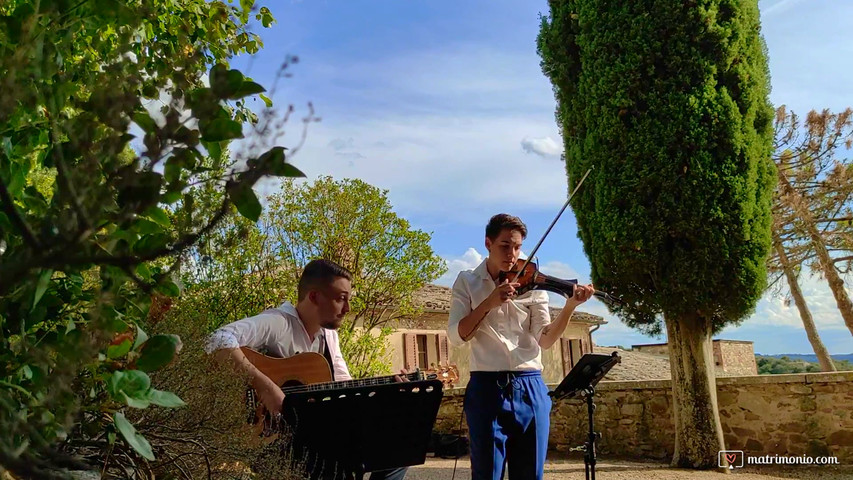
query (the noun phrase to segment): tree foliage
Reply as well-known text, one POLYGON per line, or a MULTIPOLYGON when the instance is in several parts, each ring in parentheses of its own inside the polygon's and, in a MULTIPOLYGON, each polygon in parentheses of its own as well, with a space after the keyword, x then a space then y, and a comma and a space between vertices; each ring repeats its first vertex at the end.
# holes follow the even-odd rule
MULTIPOLYGON (((840 314, 853 334, 853 304, 844 286, 844 275, 849 274, 853 259, 853 164, 847 152, 853 147, 853 113, 850 109, 834 114, 827 110, 821 112, 811 111, 802 122, 798 115, 782 106, 777 111, 775 127, 776 135, 776 161, 779 183, 774 198, 774 236, 784 250, 784 256, 778 253, 771 257, 769 264, 772 274, 784 273, 786 260, 789 269, 798 274, 804 267, 826 279, 836 301, 840 314)), ((828 362, 824 351, 821 355, 824 365, 828 362)), ((795 299, 802 311, 801 300, 795 299)))
MULTIPOLYGON (((803 360, 789 358, 785 356, 779 357, 756 356, 756 361, 759 375, 773 374, 814 373, 823 371, 820 365, 816 363, 803 360)), ((853 370, 853 364, 846 360, 833 360, 835 370, 844 371, 849 371, 853 370)))
POLYGON ((201 0, 126 2, 110 1, 47 1, 11 1, 0 8, 0 218, 0 464, 23 477, 53 478, 60 475, 56 468, 87 468, 91 466, 56 450, 74 454, 81 445, 100 454, 97 467, 138 468, 142 477, 159 461, 158 452, 129 419, 153 405, 176 407, 183 403, 176 395, 154 388, 148 374, 170 363, 182 346, 179 337, 168 334, 147 336, 141 327, 153 298, 178 295, 180 286, 171 277, 180 256, 234 207, 252 219, 259 215, 252 185, 265 176, 296 176, 302 174, 286 161, 281 146, 245 158, 244 169, 227 168, 233 161, 224 154, 230 141, 244 137, 245 126, 259 121, 245 101, 263 97, 264 88, 227 64, 236 53, 256 53, 262 42, 247 29, 251 17, 268 26, 273 18, 265 7, 252 12, 253 1, 241 1, 239 6, 201 0), (200 181, 223 193, 213 211, 196 211, 192 186, 200 181))
POLYGON ((712 458, 724 445, 716 402, 715 380, 709 362, 711 336, 728 324, 740 322, 753 311, 766 286, 766 260, 770 244, 771 203, 775 174, 772 160, 772 109, 768 101, 769 80, 765 46, 761 38, 757 1, 721 0, 629 2, 607 2, 599 0, 550 0, 550 16, 543 19, 538 44, 544 73, 551 79, 558 105, 556 115, 564 139, 567 170, 571 183, 576 183, 590 168, 594 169, 572 203, 595 286, 618 294, 626 303, 614 309, 629 325, 660 335, 665 324, 673 373, 676 437, 673 465, 708 469, 717 465, 712 458))
POLYGON ((539 44, 544 73, 551 78, 558 102, 557 121, 562 128, 568 175, 575 182, 590 168, 595 167, 573 202, 585 250, 591 262, 593 282, 600 288, 617 290, 629 307, 620 313, 629 324, 660 333, 660 315, 700 314, 713 320, 715 332, 728 322, 738 321, 752 311, 765 286, 765 260, 770 244, 770 204, 774 174, 770 157, 772 145, 772 110, 767 99, 769 83, 763 43, 758 34, 758 11, 755 2, 726 1, 627 3, 610 5, 594 0, 550 1, 552 16, 543 21, 539 44))

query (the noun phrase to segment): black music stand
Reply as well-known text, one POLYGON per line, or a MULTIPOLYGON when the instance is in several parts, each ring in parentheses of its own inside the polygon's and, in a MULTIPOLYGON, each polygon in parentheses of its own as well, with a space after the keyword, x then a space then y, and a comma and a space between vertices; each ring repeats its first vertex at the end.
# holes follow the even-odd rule
POLYGON ((597 354, 584 354, 577 363, 554 391, 548 392, 551 397, 558 399, 570 399, 582 393, 586 398, 588 409, 589 432, 587 440, 580 449, 584 451, 585 475, 586 480, 595 480, 596 450, 595 441, 601 438, 601 434, 594 431, 593 414, 595 407, 593 400, 596 385, 614 365, 621 362, 621 357, 614 351, 611 355, 597 354))
POLYGON ((334 478, 351 478, 362 479, 366 472, 424 464, 426 457, 427 447, 443 394, 443 383, 439 380, 424 380, 329 390, 286 394, 283 406, 283 419, 293 436, 292 440, 297 452, 306 452, 306 460, 313 478, 334 468, 339 474, 334 478))

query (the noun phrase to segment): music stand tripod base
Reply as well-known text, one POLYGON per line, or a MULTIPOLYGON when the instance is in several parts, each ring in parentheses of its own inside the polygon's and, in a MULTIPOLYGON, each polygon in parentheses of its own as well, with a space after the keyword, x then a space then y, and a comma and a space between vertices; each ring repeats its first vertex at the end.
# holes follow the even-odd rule
POLYGON ((548 393, 554 399, 569 399, 579 395, 585 396, 588 412, 588 421, 589 427, 587 439, 582 448, 584 452, 585 476, 586 480, 595 480, 596 450, 596 440, 601 438, 600 433, 594 431, 594 415, 595 406, 594 402, 595 386, 615 364, 621 363, 621 359, 615 351, 611 355, 597 354, 585 354, 572 369, 554 391, 548 393))

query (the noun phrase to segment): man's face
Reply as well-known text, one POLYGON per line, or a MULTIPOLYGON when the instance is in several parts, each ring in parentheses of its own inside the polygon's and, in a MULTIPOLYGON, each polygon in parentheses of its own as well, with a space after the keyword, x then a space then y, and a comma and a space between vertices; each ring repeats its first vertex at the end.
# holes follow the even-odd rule
POLYGON ((523 239, 521 233, 517 230, 503 229, 493 241, 487 237, 485 241, 486 248, 489 252, 489 260, 493 266, 502 271, 508 271, 517 260, 520 254, 523 239))
POLYGON ((342 277, 338 277, 327 287, 317 291, 315 296, 320 327, 331 329, 337 329, 341 324, 345 316, 350 310, 351 284, 350 280, 342 277))

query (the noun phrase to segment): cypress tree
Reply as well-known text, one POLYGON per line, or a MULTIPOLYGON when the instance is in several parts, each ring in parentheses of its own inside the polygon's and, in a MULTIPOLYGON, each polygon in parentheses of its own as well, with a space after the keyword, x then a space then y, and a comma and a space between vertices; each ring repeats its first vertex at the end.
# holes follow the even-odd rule
POLYGON ((766 285, 765 261, 771 244, 771 204, 775 172, 771 159, 773 134, 766 49, 761 36, 757 0, 654 0, 619 2, 596 0, 550 0, 550 15, 543 18, 537 44, 544 74, 551 79, 557 102, 556 116, 565 144, 565 160, 570 183, 576 183, 588 168, 594 168, 572 203, 595 286, 618 293, 627 304, 613 310, 629 325, 651 334, 667 333, 672 370, 676 433, 673 466, 715 468, 723 440, 717 405, 710 337, 727 325, 739 323, 753 311, 766 285))

